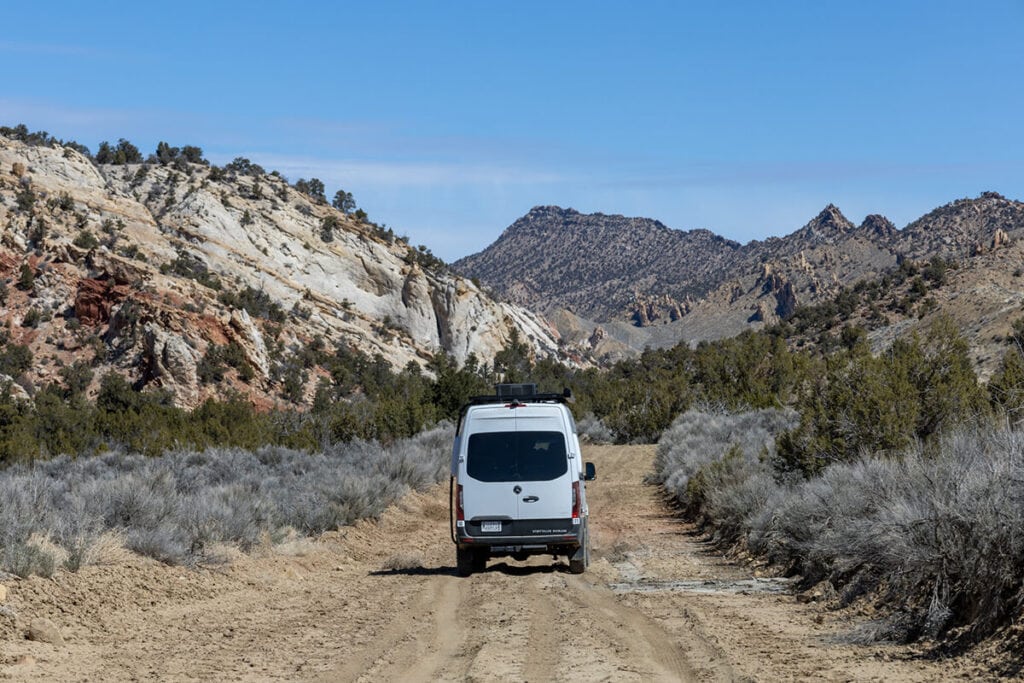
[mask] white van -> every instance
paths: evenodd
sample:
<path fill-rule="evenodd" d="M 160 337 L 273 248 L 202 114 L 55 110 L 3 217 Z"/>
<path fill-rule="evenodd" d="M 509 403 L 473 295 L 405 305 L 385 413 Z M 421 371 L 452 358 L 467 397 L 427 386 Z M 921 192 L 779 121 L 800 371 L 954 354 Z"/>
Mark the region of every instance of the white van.
<path fill-rule="evenodd" d="M 588 509 L 584 482 L 596 478 L 593 463 L 583 463 L 575 421 L 566 403 L 572 399 L 568 389 L 562 394 L 537 394 L 535 384 L 498 384 L 496 396 L 475 397 L 462 410 L 453 447 L 451 464 L 452 484 L 452 538 L 457 548 L 457 570 L 462 577 L 484 569 L 488 558 L 510 556 L 520 561 L 536 553 L 568 558 L 571 573 L 583 573 L 589 563 Z"/>

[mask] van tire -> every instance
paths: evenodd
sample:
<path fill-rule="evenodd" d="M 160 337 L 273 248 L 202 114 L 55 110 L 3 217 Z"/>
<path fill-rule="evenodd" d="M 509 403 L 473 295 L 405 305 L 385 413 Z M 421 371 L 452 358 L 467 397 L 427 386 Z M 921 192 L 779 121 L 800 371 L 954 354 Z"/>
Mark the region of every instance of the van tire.
<path fill-rule="evenodd" d="M 473 572 L 480 572 L 485 571 L 488 558 L 488 553 L 486 549 L 478 549 L 474 552 L 472 552 L 472 560 L 471 564 Z"/>
<path fill-rule="evenodd" d="M 456 556 L 457 572 L 460 577 L 467 577 L 471 575 L 475 568 L 477 555 L 472 548 L 464 548 L 460 546 L 457 549 Z"/>

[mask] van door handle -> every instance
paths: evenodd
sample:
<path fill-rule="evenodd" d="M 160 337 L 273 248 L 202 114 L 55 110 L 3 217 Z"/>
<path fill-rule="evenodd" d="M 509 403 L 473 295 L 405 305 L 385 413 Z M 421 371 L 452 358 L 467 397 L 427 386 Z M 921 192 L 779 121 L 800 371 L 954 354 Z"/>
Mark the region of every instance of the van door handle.
<path fill-rule="evenodd" d="M 534 496 L 530 495 L 532 496 L 527 496 L 522 499 L 524 503 L 525 502 L 529 503 L 531 502 L 535 502 L 539 501 L 539 497 L 538 496 Z"/>

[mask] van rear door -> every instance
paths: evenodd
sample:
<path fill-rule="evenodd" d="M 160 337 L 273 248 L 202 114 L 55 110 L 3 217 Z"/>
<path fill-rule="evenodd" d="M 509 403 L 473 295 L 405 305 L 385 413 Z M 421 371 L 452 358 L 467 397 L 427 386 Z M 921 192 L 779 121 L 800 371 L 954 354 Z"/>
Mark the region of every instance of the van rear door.
<path fill-rule="evenodd" d="M 567 440 L 567 429 L 559 410 L 546 406 L 529 406 L 516 409 L 516 429 L 520 436 L 519 471 L 522 491 L 519 497 L 519 519 L 524 521 L 531 520 L 566 520 L 572 517 L 572 477 L 568 459 L 572 446 L 571 439 Z"/>
<path fill-rule="evenodd" d="M 507 533 L 512 521 L 518 518 L 518 497 L 505 479 L 501 478 L 506 465 L 504 460 L 508 453 L 514 449 L 515 437 L 515 417 L 513 412 L 502 406 L 475 409 L 465 449 L 465 474 L 474 480 L 471 485 L 464 485 L 462 491 L 464 513 L 468 532 L 473 536 Z"/>

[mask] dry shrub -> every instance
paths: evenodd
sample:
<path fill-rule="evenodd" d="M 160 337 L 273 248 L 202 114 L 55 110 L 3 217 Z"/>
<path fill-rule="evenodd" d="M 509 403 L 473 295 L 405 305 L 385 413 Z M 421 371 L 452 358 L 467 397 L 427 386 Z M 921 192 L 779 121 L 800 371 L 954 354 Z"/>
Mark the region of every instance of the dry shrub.
<path fill-rule="evenodd" d="M 659 479 L 684 502 L 698 504 L 700 514 L 721 542 L 744 541 L 752 551 L 801 574 L 807 584 L 827 579 L 840 591 L 844 603 L 871 594 L 890 617 L 868 629 L 872 638 L 907 640 L 955 633 L 969 640 L 982 638 L 1018 616 L 1024 603 L 1024 433 L 1004 428 L 967 427 L 889 457 L 864 456 L 853 462 L 833 464 L 811 479 L 781 482 L 765 457 L 755 461 L 737 444 L 713 460 L 708 446 L 728 440 L 712 436 L 728 432 L 721 424 L 740 424 L 718 416 L 718 423 L 690 414 L 666 432 L 667 441 L 659 447 Z"/>
<path fill-rule="evenodd" d="M 386 446 L 373 442 L 353 441 L 313 454 L 271 445 L 252 451 L 233 448 L 212 448 L 201 452 L 181 450 L 154 457 L 115 452 L 73 460 L 65 456 L 0 470 L 0 569 L 23 576 L 33 574 L 50 575 L 60 563 L 72 571 L 97 559 L 104 534 L 117 533 L 128 549 L 170 564 L 222 561 L 227 555 L 225 544 L 247 550 L 286 536 L 288 528 L 310 536 L 367 518 L 378 518 L 387 506 L 411 490 L 422 490 L 445 478 L 453 430 L 448 424 Z M 52 540 L 50 545 L 29 542 L 42 536 Z"/>
<path fill-rule="evenodd" d="M 421 553 L 409 552 L 404 552 L 391 555 L 386 559 L 382 565 L 382 570 L 389 571 L 403 571 L 407 570 L 420 569 L 424 567 L 424 561 Z"/>

